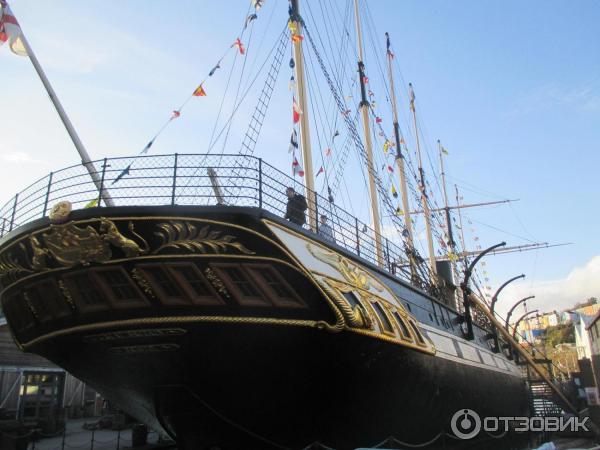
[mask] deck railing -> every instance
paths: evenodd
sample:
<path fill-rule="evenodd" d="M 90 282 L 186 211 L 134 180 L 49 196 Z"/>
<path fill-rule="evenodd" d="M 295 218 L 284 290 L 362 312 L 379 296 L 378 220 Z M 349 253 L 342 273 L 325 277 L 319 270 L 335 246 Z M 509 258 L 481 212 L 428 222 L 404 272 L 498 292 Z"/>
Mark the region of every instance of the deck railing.
<path fill-rule="evenodd" d="M 239 155 L 179 154 L 113 158 L 107 158 L 93 162 L 102 184 L 102 188 L 109 193 L 115 206 L 179 205 L 202 206 L 220 203 L 236 206 L 258 207 L 281 217 L 285 216 L 287 201 L 286 188 L 290 186 L 300 193 L 305 194 L 305 187 L 295 179 L 281 172 L 260 158 Z M 0 237 L 33 220 L 47 216 L 52 206 L 60 201 L 67 200 L 77 209 L 104 204 L 98 191 L 85 167 L 80 164 L 47 174 L 17 194 L 0 208 Z M 375 231 L 365 223 L 317 193 L 314 205 L 309 203 L 310 213 L 318 218 L 320 214 L 325 214 L 333 231 L 336 244 L 399 277 L 408 280 L 411 276 L 407 273 L 405 251 L 386 237 L 381 236 L 383 261 L 377 261 L 377 252 L 375 246 Z M 118 176 L 131 164 L 130 172 L 118 180 Z"/>

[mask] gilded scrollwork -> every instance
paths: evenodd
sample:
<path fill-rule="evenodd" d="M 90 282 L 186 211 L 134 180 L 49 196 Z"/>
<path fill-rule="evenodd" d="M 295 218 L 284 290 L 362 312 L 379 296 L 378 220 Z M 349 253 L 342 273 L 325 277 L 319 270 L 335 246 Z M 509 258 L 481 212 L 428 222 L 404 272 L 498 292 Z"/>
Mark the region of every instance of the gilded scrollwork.
<path fill-rule="evenodd" d="M 151 297 L 156 299 L 156 296 L 152 288 L 150 283 L 141 271 L 134 267 L 131 271 L 131 276 L 145 293 Z"/>
<path fill-rule="evenodd" d="M 105 218 L 101 218 L 99 228 L 103 239 L 115 247 L 119 248 L 122 250 L 126 257 L 135 257 L 148 252 L 149 250 L 149 245 L 140 235 L 135 232 L 134 226 L 132 221 L 129 221 L 128 228 L 131 233 L 139 239 L 142 244 L 141 246 L 132 239 L 130 239 L 121 234 L 114 222 Z"/>
<path fill-rule="evenodd" d="M 39 317 L 37 310 L 35 308 L 27 291 L 24 291 L 23 294 L 24 299 L 27 306 L 30 311 L 36 320 L 40 318 Z"/>
<path fill-rule="evenodd" d="M 231 296 L 225 285 L 212 268 L 208 267 L 203 271 L 207 279 L 211 284 L 217 291 L 219 293 L 225 297 L 230 298 Z"/>
<path fill-rule="evenodd" d="M 47 249 L 43 248 L 38 238 L 33 235 L 29 237 L 29 241 L 33 254 L 31 262 L 31 266 L 34 271 L 43 271 L 47 269 L 47 263 L 46 259 L 49 253 Z"/>
<path fill-rule="evenodd" d="M 64 266 L 71 267 L 79 265 L 88 265 L 93 262 L 102 263 L 108 261 L 112 256 L 112 252 L 108 243 L 93 227 L 89 225 L 85 228 L 79 228 L 72 222 L 61 225 L 50 225 L 51 232 L 43 234 L 43 238 L 49 252 L 54 259 L 60 264 Z"/>
<path fill-rule="evenodd" d="M 347 282 L 358 288 L 368 290 L 373 286 L 377 291 L 382 292 L 383 288 L 378 281 L 364 270 L 346 258 L 334 252 L 328 251 L 308 243 L 307 246 L 308 251 L 316 258 L 330 265 L 339 271 Z"/>
<path fill-rule="evenodd" d="M 27 273 L 33 272 L 19 263 L 11 253 L 6 252 L 0 255 L 0 280 L 6 279 L 10 282 L 15 280 L 18 275 L 24 272 Z"/>
<path fill-rule="evenodd" d="M 349 326 L 357 328 L 373 329 L 373 323 L 372 319 L 359 298 L 355 296 L 357 303 L 354 307 L 347 301 L 345 299 L 341 293 L 353 293 L 353 288 L 344 284 L 331 279 L 327 279 L 325 284 L 326 290 L 332 297 L 337 306 L 340 308 L 345 319 Z"/>
<path fill-rule="evenodd" d="M 58 280 L 59 287 L 63 295 L 72 311 L 76 311 L 77 309 L 70 291 L 63 280 Z"/>
<path fill-rule="evenodd" d="M 158 254 L 163 250 L 169 248 L 186 250 L 191 252 L 206 253 L 210 251 L 217 253 L 225 252 L 229 249 L 234 249 L 244 254 L 252 254 L 256 253 L 248 249 L 241 243 L 235 241 L 234 235 L 223 235 L 221 230 L 211 230 L 210 225 L 206 225 L 200 228 L 190 222 L 170 221 L 158 225 L 159 230 L 154 234 L 160 238 L 161 244 L 151 253 Z"/>

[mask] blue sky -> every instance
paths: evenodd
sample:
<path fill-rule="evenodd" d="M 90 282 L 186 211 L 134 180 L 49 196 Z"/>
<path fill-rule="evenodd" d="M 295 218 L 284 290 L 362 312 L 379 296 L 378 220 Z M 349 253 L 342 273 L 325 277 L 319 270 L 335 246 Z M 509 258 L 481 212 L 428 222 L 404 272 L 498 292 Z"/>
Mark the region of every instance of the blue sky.
<path fill-rule="evenodd" d="M 409 147 L 415 146 L 408 124 L 407 82 L 414 83 L 424 146 L 434 164 L 424 166 L 432 180 L 437 167 L 436 142 L 439 138 L 450 153 L 446 161 L 449 185 L 458 184 L 466 203 L 519 197 L 514 205 L 464 211 L 468 246 L 492 244 L 504 239 L 512 246 L 532 241 L 556 243 L 574 242 L 569 246 L 490 258 L 486 267 L 492 288 L 516 274 L 526 273 L 528 278 L 506 293 L 507 304 L 531 293 L 537 296 L 535 306 L 543 310 L 566 306 L 591 295 L 600 296 L 600 249 L 597 174 L 600 163 L 600 45 L 596 28 L 600 20 L 600 5 L 593 1 L 502 1 L 402 1 L 369 2 L 364 19 L 367 70 L 387 132 L 391 133 L 391 118 L 374 52 L 384 49 L 383 32 L 392 34 L 403 130 Z M 92 157 L 135 155 L 189 94 L 238 35 L 250 1 L 205 2 L 181 1 L 174 3 L 134 0 L 128 2 L 59 0 L 51 2 L 11 1 L 11 7 Z M 0 47 L 3 117 L 0 123 L 0 204 L 10 199 L 15 192 L 51 170 L 76 163 L 77 156 L 29 61 Z M 232 63 L 233 54 L 205 87 L 210 96 L 190 102 L 181 116 L 161 136 L 153 148 L 154 153 L 205 152 Z M 289 172 L 290 94 L 286 85 L 291 71 L 284 62 L 257 153 Z M 248 60 L 250 72 L 258 66 L 284 26 L 287 14 L 286 0 L 267 0 L 255 24 Z M 320 29 L 324 40 L 328 32 L 338 37 L 342 30 L 334 25 L 325 33 L 322 9 L 339 11 L 340 24 L 348 5 L 347 0 L 303 1 L 303 15 L 315 38 Z M 345 206 L 364 216 L 367 198 L 355 160 L 346 169 L 345 181 L 350 191 Z M 256 98 L 251 96 L 236 116 L 225 150 L 236 153 Z M 350 49 L 343 61 L 349 86 L 354 62 Z M 225 101 L 225 112 L 232 108 L 231 90 Z M 240 76 L 235 68 L 232 83 Z M 262 86 L 262 75 L 253 90 Z"/>

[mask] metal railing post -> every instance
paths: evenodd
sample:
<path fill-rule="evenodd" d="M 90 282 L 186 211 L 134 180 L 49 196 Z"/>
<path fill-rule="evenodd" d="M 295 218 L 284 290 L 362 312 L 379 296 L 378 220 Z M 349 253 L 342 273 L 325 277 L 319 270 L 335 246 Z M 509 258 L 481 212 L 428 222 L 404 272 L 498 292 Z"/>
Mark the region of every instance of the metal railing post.
<path fill-rule="evenodd" d="M 388 238 L 384 238 L 386 239 L 386 260 L 387 258 L 388 271 L 391 273 L 393 273 L 391 269 L 390 257 L 389 250 L 389 240 Z"/>
<path fill-rule="evenodd" d="M 356 247 L 357 255 L 360 256 L 360 244 L 359 235 L 358 220 L 359 219 L 355 218 L 355 225 L 356 243 Z"/>
<path fill-rule="evenodd" d="M 117 445 L 116 450 L 119 450 L 120 448 L 120 435 L 121 431 L 119 428 L 117 438 Z"/>
<path fill-rule="evenodd" d="M 263 204 L 263 183 L 262 174 L 263 176 L 262 169 L 262 158 L 259 158 L 258 183 L 259 181 L 259 208 L 261 208 L 262 210 Z"/>
<path fill-rule="evenodd" d="M 90 446 L 90 450 L 93 450 L 94 448 L 94 439 L 95 431 L 96 430 L 92 429 L 91 441 Z"/>
<path fill-rule="evenodd" d="M 65 448 L 66 430 L 66 422 L 63 428 L 63 433 L 62 437 L 61 450 L 64 450 Z"/>
<path fill-rule="evenodd" d="M 49 177 L 47 188 L 42 215 L 42 217 L 45 217 L 49 200 L 49 196 L 50 196 L 52 182 L 53 176 L 53 172 L 50 172 Z"/>
<path fill-rule="evenodd" d="M 14 198 L 13 210 L 12 212 L 11 221 L 9 227 L 9 231 L 12 231 L 14 224 L 18 199 L 19 194 L 17 193 Z"/>
<path fill-rule="evenodd" d="M 178 153 L 175 153 L 174 156 L 173 177 L 172 186 L 171 205 L 175 205 L 175 196 L 177 184 L 176 181 L 177 177 L 178 159 Z"/>
<path fill-rule="evenodd" d="M 98 206 L 101 206 L 101 202 L 103 198 L 104 185 L 106 168 L 107 166 L 107 158 L 104 158 L 102 168 L 102 172 L 101 177 L 99 194 L 97 202 Z"/>
<path fill-rule="evenodd" d="M 315 193 L 314 192 L 313 199 L 314 197 L 315 211 L 315 226 L 316 232 L 318 235 L 319 230 L 319 226 L 318 199 L 318 195 Z"/>
<path fill-rule="evenodd" d="M 5 230 L 6 218 L 3 217 L 2 219 L 2 223 L 0 231 L 0 237 L 4 235 Z"/>

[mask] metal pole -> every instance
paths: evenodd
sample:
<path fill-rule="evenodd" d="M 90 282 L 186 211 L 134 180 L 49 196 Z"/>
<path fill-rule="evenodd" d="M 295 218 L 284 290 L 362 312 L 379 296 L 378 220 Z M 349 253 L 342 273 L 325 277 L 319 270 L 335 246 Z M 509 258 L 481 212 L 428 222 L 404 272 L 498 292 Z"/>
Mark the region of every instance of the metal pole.
<path fill-rule="evenodd" d="M 521 274 L 510 279 L 500 286 L 493 296 L 491 301 L 490 310 L 491 314 L 495 314 L 495 306 L 499 294 L 507 285 L 516 280 L 525 277 L 525 275 Z M 500 351 L 499 347 L 498 334 L 496 330 L 492 327 L 492 332 L 494 343 L 494 348 L 491 350 L 496 353 Z"/>
<path fill-rule="evenodd" d="M 506 244 L 504 241 L 481 252 L 471 263 L 465 270 L 465 276 L 463 281 L 461 284 L 461 288 L 463 292 L 463 298 L 464 316 L 467 327 L 467 331 L 465 339 L 470 340 L 474 338 L 469 296 L 472 294 L 468 284 L 474 268 L 481 258 L 491 251 Z"/>
<path fill-rule="evenodd" d="M 488 318 L 491 322 L 507 341 L 511 343 L 537 374 L 547 383 L 570 410 L 576 414 L 578 414 L 577 410 L 569 401 L 560 390 L 541 369 L 537 366 L 532 358 L 515 340 L 502 326 L 498 320 L 490 312 L 484 304 L 475 296 L 471 294 L 470 299 Z"/>
<path fill-rule="evenodd" d="M 302 47 L 302 39 L 294 40 L 293 46 L 296 72 L 298 100 L 301 111 L 300 124 L 301 145 L 305 174 L 306 196 L 308 204 L 309 214 L 309 225 L 310 229 L 315 230 L 316 224 L 316 217 L 310 212 L 314 210 L 315 193 L 314 184 L 314 175 L 312 163 L 312 159 L 308 113 L 308 104 L 306 92 L 306 85 L 304 69 L 304 63 Z M 303 21 L 299 12 L 299 0 L 291 0 L 291 13 L 290 17 L 298 35 L 301 35 Z"/>
<path fill-rule="evenodd" d="M 42 217 L 45 217 L 49 200 L 49 196 L 50 196 L 52 182 L 53 176 L 53 172 L 50 172 L 48 181 L 47 190 L 45 198 L 43 210 L 42 215 Z"/>
<path fill-rule="evenodd" d="M 174 153 L 174 158 L 173 175 L 172 188 L 171 205 L 174 205 L 175 203 L 176 186 L 177 186 L 176 182 L 178 165 L 178 153 Z"/>
<path fill-rule="evenodd" d="M 96 170 L 85 148 L 61 104 L 43 70 L 29 44 L 23 32 L 21 32 L 21 40 L 29 57 L 49 96 L 55 108 L 82 160 L 82 164 L 86 167 L 93 181 L 104 200 L 107 206 L 113 206 L 112 199 L 108 192 L 103 192 Z"/>
<path fill-rule="evenodd" d="M 518 279 L 525 278 L 525 274 L 521 274 L 510 279 L 501 285 L 497 290 L 493 296 L 491 301 L 490 310 L 492 314 L 495 314 L 495 305 L 497 301 L 498 296 L 503 289 L 509 284 L 514 281 Z"/>
<path fill-rule="evenodd" d="M 121 430 L 119 428 L 117 438 L 117 446 L 116 450 L 119 450 L 120 448 L 120 434 Z"/>
<path fill-rule="evenodd" d="M 90 450 L 93 450 L 94 446 L 94 439 L 95 431 L 93 428 L 92 430 L 91 443 Z"/>
<path fill-rule="evenodd" d="M 369 118 L 368 114 L 370 105 L 366 97 L 365 79 L 363 58 L 362 39 L 358 4 L 358 0 L 354 0 L 355 19 L 358 53 L 358 68 L 361 92 L 361 100 L 360 105 L 367 158 L 367 167 L 369 178 L 369 186 L 376 253 L 376 262 L 379 267 L 383 267 L 384 263 L 383 259 L 381 237 L 381 229 L 378 196 L 375 181 L 376 172 L 373 162 L 373 156 L 371 134 Z"/>
<path fill-rule="evenodd" d="M 10 231 L 12 231 L 14 224 L 15 217 L 17 204 L 18 202 L 18 198 L 19 194 L 17 193 L 14 198 L 13 208 L 10 225 L 9 230 Z"/>
<path fill-rule="evenodd" d="M 437 269 L 431 229 L 431 218 L 426 189 L 425 176 L 422 164 L 419 135 L 418 131 L 416 115 L 416 109 L 414 103 L 415 98 L 412 83 L 409 83 L 410 107 L 412 113 L 415 132 L 416 146 L 418 161 L 418 167 L 420 178 L 421 201 L 424 214 L 428 247 L 430 267 L 433 275 L 433 283 L 437 285 Z"/>
<path fill-rule="evenodd" d="M 397 108 L 397 103 L 395 91 L 392 67 L 392 56 L 388 51 L 387 55 L 388 63 L 388 75 L 390 82 L 391 101 L 392 105 L 394 134 L 396 147 L 396 163 L 398 168 L 400 180 L 400 185 L 402 200 L 404 221 L 407 234 L 406 239 L 409 250 L 408 254 L 410 265 L 411 275 L 413 279 L 417 278 L 416 264 L 414 256 L 414 243 L 413 238 L 412 223 L 410 215 L 410 207 L 408 199 L 408 191 L 405 172 L 404 157 L 402 153 L 398 119 Z M 386 32 L 386 37 L 389 49 L 389 36 Z"/>
<path fill-rule="evenodd" d="M 66 422 L 63 429 L 62 441 L 61 446 L 61 450 L 64 450 L 65 448 L 66 429 Z"/>
<path fill-rule="evenodd" d="M 315 211 L 316 222 L 315 225 L 316 232 L 318 235 L 319 231 L 319 219 L 318 200 L 318 196 L 315 192 L 314 198 L 315 202 L 314 201 Z"/>
<path fill-rule="evenodd" d="M 104 186 L 105 177 L 105 173 L 107 166 L 107 158 L 103 158 L 102 170 L 99 193 L 97 201 L 98 206 L 101 206 L 102 195 L 102 191 Z"/>
<path fill-rule="evenodd" d="M 355 218 L 355 224 L 356 242 L 356 247 L 357 255 L 360 256 L 360 242 L 359 235 L 358 220 L 359 219 Z"/>
<path fill-rule="evenodd" d="M 261 208 L 262 210 L 263 204 L 263 185 L 262 174 L 263 176 L 262 169 L 262 158 L 259 158 L 259 172 L 258 176 L 259 184 L 259 208 Z"/>

